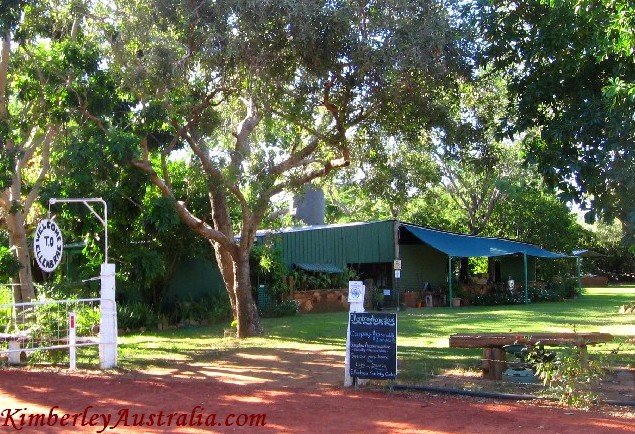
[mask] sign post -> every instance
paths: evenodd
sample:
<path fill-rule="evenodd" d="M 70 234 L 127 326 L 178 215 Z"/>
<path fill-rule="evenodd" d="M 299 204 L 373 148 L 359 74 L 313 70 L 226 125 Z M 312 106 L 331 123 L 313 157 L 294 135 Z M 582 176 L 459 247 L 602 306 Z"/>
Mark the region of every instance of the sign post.
<path fill-rule="evenodd" d="M 101 198 L 51 198 L 49 201 L 49 213 L 50 211 L 50 206 L 59 203 L 83 203 L 100 222 L 104 229 L 104 262 L 101 266 L 100 279 L 101 284 L 100 297 L 100 342 L 99 347 L 100 369 L 110 369 L 117 366 L 117 315 L 115 299 L 115 264 L 108 263 L 108 212 L 106 202 Z M 103 218 L 94 209 L 90 204 L 96 202 L 101 203 L 104 208 Z"/>
<path fill-rule="evenodd" d="M 348 301 L 350 304 L 349 312 L 364 312 L 364 305 L 365 287 L 362 281 L 349 281 Z M 345 362 L 345 373 L 344 386 L 349 387 L 354 384 L 354 380 L 350 373 L 350 320 L 349 322 L 347 332 L 347 338 Z"/>
<path fill-rule="evenodd" d="M 54 221 L 50 219 L 43 219 L 38 225 L 35 232 L 33 247 L 35 260 L 42 271 L 47 272 L 53 272 L 61 262 L 63 250 L 63 237 L 60 229 Z"/>

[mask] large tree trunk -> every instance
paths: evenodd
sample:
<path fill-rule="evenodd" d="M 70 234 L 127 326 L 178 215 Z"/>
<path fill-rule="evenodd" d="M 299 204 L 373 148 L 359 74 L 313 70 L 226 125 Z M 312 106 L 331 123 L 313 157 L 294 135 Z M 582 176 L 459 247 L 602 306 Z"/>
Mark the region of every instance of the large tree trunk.
<path fill-rule="evenodd" d="M 234 262 L 234 273 L 235 279 L 234 286 L 234 290 L 236 297 L 236 309 L 235 311 L 238 324 L 237 333 L 238 338 L 262 335 L 263 330 L 255 303 L 252 294 L 250 278 L 249 252 L 240 251 Z"/>
<path fill-rule="evenodd" d="M 35 293 L 26 233 L 25 226 L 25 220 L 22 213 L 19 211 L 12 213 L 7 213 L 6 218 L 6 223 L 9 234 L 9 238 L 13 255 L 19 262 L 21 266 L 18 277 L 19 286 L 14 286 L 14 302 L 18 303 L 31 301 L 35 296 Z"/>
<path fill-rule="evenodd" d="M 213 247 L 218 266 L 229 297 L 233 318 L 237 321 L 237 304 L 235 288 L 234 262 L 230 254 L 226 251 L 216 242 L 211 242 Z"/>

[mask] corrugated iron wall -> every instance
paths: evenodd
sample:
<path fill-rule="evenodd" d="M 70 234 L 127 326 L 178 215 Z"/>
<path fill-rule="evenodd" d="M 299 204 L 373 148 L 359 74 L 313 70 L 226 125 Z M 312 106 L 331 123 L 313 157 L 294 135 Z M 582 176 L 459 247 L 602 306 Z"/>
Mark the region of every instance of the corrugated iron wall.
<path fill-rule="evenodd" d="M 502 281 L 506 281 L 511 277 L 518 284 L 523 284 L 524 280 L 524 264 L 522 256 L 512 256 L 508 257 L 500 257 L 501 267 L 501 277 Z M 530 256 L 528 259 L 528 281 L 536 281 L 536 258 Z"/>
<path fill-rule="evenodd" d="M 402 263 L 401 284 L 400 288 L 405 291 L 412 290 L 422 290 L 425 283 L 429 283 L 434 289 L 438 289 L 443 285 L 447 285 L 447 275 L 448 259 L 447 255 L 425 244 L 415 244 L 413 245 L 402 245 L 400 248 Z"/>
<path fill-rule="evenodd" d="M 346 264 L 391 262 L 394 258 L 393 235 L 393 221 L 381 221 L 356 225 L 339 226 L 287 232 L 270 235 L 266 237 L 276 237 L 278 244 L 282 249 L 284 262 L 290 267 L 295 263 L 311 263 L 334 264 L 343 268 Z"/>

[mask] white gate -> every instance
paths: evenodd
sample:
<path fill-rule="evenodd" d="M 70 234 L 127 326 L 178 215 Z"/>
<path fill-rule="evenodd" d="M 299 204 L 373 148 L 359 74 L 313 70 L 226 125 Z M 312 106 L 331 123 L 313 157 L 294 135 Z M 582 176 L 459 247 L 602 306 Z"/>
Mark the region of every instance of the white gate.
<path fill-rule="evenodd" d="M 117 343 L 116 338 L 116 304 L 113 298 L 94 298 L 55 300 L 40 300 L 24 303 L 0 303 L 0 355 L 7 357 L 9 364 L 20 364 L 21 355 L 40 351 L 68 349 L 70 367 L 75 368 L 75 349 L 79 347 L 99 346 L 100 367 L 111 368 L 116 366 Z M 0 287 L 0 291 L 9 292 L 12 299 L 12 292 L 9 286 Z M 8 300 L 6 294 L 1 300 Z"/>

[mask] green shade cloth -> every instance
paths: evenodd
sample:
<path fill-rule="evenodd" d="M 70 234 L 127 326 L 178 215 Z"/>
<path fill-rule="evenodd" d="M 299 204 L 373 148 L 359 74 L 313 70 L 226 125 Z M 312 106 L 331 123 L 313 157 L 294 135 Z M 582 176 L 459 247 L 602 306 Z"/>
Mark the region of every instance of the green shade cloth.
<path fill-rule="evenodd" d="M 295 267 L 302 270 L 312 272 L 317 272 L 333 274 L 338 274 L 344 272 L 341 268 L 333 264 L 308 263 L 295 263 Z"/>
<path fill-rule="evenodd" d="M 535 257 L 554 258 L 565 258 L 570 256 L 552 252 L 531 244 L 497 238 L 483 237 L 468 235 L 458 234 L 406 224 L 400 226 L 424 243 L 452 257 L 493 257 L 523 254 Z"/>

